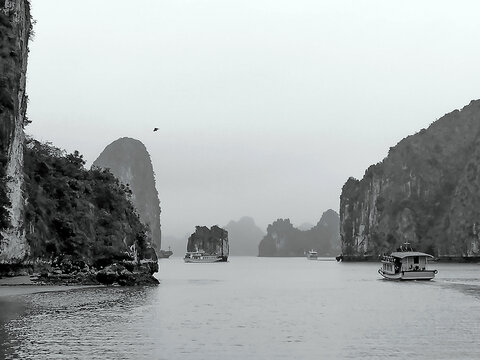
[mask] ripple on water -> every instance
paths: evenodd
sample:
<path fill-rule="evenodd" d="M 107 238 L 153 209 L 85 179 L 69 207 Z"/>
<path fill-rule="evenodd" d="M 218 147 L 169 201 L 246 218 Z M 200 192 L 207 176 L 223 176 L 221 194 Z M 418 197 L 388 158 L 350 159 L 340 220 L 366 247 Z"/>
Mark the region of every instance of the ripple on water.
<path fill-rule="evenodd" d="M 303 259 L 280 259 L 234 258 L 227 266 L 216 272 L 213 267 L 190 267 L 174 261 L 162 263 L 162 284 L 154 288 L 106 288 L 77 290 L 59 293 L 33 294 L 22 297 L 26 308 L 15 317 L 3 320 L 0 349 L 6 349 L 8 359 L 209 359 L 356 359 L 360 358 L 379 359 L 469 359 L 480 358 L 480 348 L 477 343 L 480 336 L 480 300 L 477 274 L 472 267 L 452 267 L 449 273 L 446 266 L 435 281 L 403 283 L 378 281 L 377 264 L 338 264 L 334 262 L 308 262 Z"/>

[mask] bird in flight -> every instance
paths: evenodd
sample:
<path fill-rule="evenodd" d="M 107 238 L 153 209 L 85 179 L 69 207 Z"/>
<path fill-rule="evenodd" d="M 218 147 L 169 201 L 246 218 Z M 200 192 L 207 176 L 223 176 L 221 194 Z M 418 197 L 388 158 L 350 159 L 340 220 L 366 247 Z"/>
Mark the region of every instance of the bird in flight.
<path fill-rule="evenodd" d="M 152 130 L 155 132 L 159 130 L 160 129 L 156 127 Z"/>

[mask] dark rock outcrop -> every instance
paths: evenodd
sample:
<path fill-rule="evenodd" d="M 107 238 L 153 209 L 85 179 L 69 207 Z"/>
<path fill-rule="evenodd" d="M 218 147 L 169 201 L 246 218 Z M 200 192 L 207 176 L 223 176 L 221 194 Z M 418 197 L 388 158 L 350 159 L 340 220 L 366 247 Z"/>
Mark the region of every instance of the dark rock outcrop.
<path fill-rule="evenodd" d="M 258 246 L 260 242 L 265 235 L 265 232 L 260 229 L 255 223 L 254 219 L 250 217 L 243 217 L 237 221 L 231 221 L 224 227 L 228 232 L 230 240 L 232 244 L 231 249 L 231 254 L 239 256 L 258 256 Z"/>
<path fill-rule="evenodd" d="M 129 186 L 132 192 L 132 201 L 139 215 L 142 222 L 148 227 L 148 231 L 153 241 L 153 245 L 157 251 L 161 249 L 160 205 L 157 190 L 155 186 L 155 180 L 153 168 L 149 154 L 143 143 L 134 139 L 125 137 L 117 140 L 108 145 L 94 162 L 93 166 L 108 169 L 124 184 Z"/>
<path fill-rule="evenodd" d="M 405 241 L 409 242 L 418 250 L 441 256 L 459 256 L 478 255 L 478 242 L 480 218 L 480 101 L 476 100 L 461 110 L 456 110 L 444 116 L 416 134 L 406 138 L 390 149 L 388 156 L 381 162 L 367 169 L 362 180 L 351 178 L 343 186 L 340 203 L 340 223 L 343 255 L 356 258 L 373 257 L 392 250 Z"/>
<path fill-rule="evenodd" d="M 299 230 L 292 225 L 289 219 L 277 219 L 274 223 L 269 225 L 267 229 L 267 234 L 262 240 L 259 246 L 259 256 L 304 256 L 306 251 L 313 249 L 317 251 L 321 256 L 332 256 L 336 254 L 340 247 L 339 232 L 339 217 L 337 213 L 331 209 L 324 212 L 319 222 L 312 229 L 305 231 Z"/>
<path fill-rule="evenodd" d="M 187 247 L 187 252 L 203 251 L 207 254 L 213 254 L 225 256 L 229 256 L 229 249 L 228 232 L 214 224 L 210 229 L 205 226 L 196 226 L 196 231 L 188 238 Z"/>

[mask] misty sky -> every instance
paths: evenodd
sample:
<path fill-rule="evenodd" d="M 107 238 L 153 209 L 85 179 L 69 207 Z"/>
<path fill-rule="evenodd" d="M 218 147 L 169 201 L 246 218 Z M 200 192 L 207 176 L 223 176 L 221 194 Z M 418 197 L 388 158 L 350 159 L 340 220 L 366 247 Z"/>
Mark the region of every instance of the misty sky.
<path fill-rule="evenodd" d="M 287 0 L 32 0 L 32 15 L 36 21 L 34 41 L 30 45 L 27 91 L 29 96 L 28 117 L 34 122 L 25 129 L 28 134 L 69 151 L 80 150 L 90 165 L 108 144 L 121 137 L 131 137 L 144 142 L 151 156 L 162 209 L 162 234 L 180 236 L 193 232 L 195 225 L 225 225 L 231 220 L 249 214 L 262 228 L 278 218 L 289 218 L 296 225 L 306 222 L 315 224 L 326 209 L 338 211 L 341 188 L 350 175 L 361 179 L 367 167 L 382 160 L 390 147 L 405 137 L 427 127 L 439 117 L 480 97 L 480 49 L 478 45 L 480 1 Z"/>

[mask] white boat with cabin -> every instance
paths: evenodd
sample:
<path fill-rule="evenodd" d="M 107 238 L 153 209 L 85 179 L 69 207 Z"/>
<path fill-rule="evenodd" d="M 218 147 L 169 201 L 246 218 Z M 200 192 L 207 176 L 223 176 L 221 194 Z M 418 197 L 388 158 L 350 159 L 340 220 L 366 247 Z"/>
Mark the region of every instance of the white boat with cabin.
<path fill-rule="evenodd" d="M 195 252 L 187 252 L 184 258 L 184 262 L 187 263 L 209 263 L 222 262 L 226 262 L 228 257 L 226 256 L 218 255 L 214 254 L 210 255 L 211 254 L 205 254 L 205 252 L 201 251 L 197 251 Z"/>
<path fill-rule="evenodd" d="M 428 269 L 428 259 L 433 258 L 433 256 L 425 253 L 415 251 L 406 244 L 407 246 L 399 248 L 400 251 L 393 252 L 388 256 L 384 256 L 382 259 L 382 266 L 378 271 L 378 273 L 388 280 L 430 280 L 434 278 L 438 271 L 434 269 Z"/>
<path fill-rule="evenodd" d="M 306 255 L 307 259 L 312 260 L 317 260 L 318 258 L 318 252 L 312 249 L 313 250 L 308 251 Z"/>

